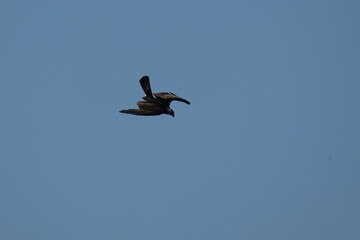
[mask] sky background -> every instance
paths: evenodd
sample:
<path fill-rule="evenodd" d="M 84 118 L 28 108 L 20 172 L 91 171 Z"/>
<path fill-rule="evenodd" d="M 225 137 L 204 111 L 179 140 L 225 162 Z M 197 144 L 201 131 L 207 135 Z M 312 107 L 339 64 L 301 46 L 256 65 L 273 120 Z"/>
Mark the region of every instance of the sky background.
<path fill-rule="evenodd" d="M 0 239 L 9 240 L 115 239 L 134 240 L 146 239 L 163 240 L 275 239 L 294 240 L 360 240 L 360 34 L 360 1 L 341 0 L 267 1 L 263 0 L 231 1 L 109 1 L 19 1 L 1 0 L 0 5 L 0 123 Z M 175 102 L 171 104 L 176 116 L 141 117 L 117 113 L 122 109 L 134 108 L 143 95 L 138 79 L 149 74 L 154 92 L 170 91 L 190 101 L 191 105 Z"/>

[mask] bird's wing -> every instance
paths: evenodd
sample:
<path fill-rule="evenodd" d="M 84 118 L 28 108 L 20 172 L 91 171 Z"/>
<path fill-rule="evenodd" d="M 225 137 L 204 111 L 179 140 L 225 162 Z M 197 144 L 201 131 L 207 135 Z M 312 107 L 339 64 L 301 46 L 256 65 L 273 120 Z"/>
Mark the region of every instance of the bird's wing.
<path fill-rule="evenodd" d="M 136 115 L 150 116 L 159 115 L 163 113 L 164 113 L 161 109 L 155 108 L 157 109 L 134 109 L 122 110 L 118 112 L 124 113 Z"/>
<path fill-rule="evenodd" d="M 142 101 L 138 101 L 137 104 L 140 109 L 153 109 L 160 108 L 162 107 L 158 104 L 154 102 Z"/>
<path fill-rule="evenodd" d="M 143 76 L 139 81 L 142 88 L 147 98 L 152 98 L 152 99 L 154 98 L 152 92 L 150 84 L 150 81 L 148 76 Z"/>
<path fill-rule="evenodd" d="M 182 98 L 172 93 L 162 92 L 160 93 L 155 93 L 156 98 L 164 100 L 170 102 L 174 100 L 176 101 L 180 101 L 186 103 L 186 104 L 190 104 L 190 102 L 185 99 Z"/>

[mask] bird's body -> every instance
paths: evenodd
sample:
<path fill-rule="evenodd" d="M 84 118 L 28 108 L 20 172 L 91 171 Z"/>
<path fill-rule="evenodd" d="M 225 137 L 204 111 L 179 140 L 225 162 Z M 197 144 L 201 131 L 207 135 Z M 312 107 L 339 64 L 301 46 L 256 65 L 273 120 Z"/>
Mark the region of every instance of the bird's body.
<path fill-rule="evenodd" d="M 149 77 L 145 76 L 140 79 L 140 84 L 146 95 L 142 98 L 146 101 L 138 101 L 137 104 L 139 108 L 135 109 L 121 110 L 120 112 L 129 114 L 147 116 L 153 116 L 157 115 L 166 114 L 170 115 L 174 117 L 174 111 L 170 108 L 170 104 L 173 100 L 180 101 L 185 103 L 190 104 L 190 102 L 172 93 L 163 92 L 159 93 L 155 93 L 153 94 L 151 89 Z"/>

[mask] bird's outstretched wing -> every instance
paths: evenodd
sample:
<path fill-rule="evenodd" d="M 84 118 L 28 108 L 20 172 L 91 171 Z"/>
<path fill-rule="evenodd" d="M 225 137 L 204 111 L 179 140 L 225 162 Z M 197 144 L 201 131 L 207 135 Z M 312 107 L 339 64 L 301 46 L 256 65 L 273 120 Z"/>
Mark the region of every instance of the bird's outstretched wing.
<path fill-rule="evenodd" d="M 150 109 L 161 108 L 161 105 L 158 104 L 153 102 L 143 101 L 138 101 L 137 104 L 140 109 Z"/>
<path fill-rule="evenodd" d="M 152 116 L 159 115 L 164 113 L 163 110 L 159 109 L 155 108 L 157 109 L 131 109 L 118 111 L 122 113 L 137 115 L 150 116 Z"/>
<path fill-rule="evenodd" d="M 143 76 L 139 81 L 142 88 L 146 96 L 146 97 L 153 98 L 154 98 L 152 92 L 150 84 L 150 81 L 148 76 Z"/>
<path fill-rule="evenodd" d="M 170 102 L 174 100 L 176 101 L 180 101 L 186 103 L 186 104 L 190 104 L 190 102 L 185 99 L 182 98 L 170 92 L 171 93 L 166 92 L 163 92 L 159 93 L 155 93 L 156 98 Z"/>

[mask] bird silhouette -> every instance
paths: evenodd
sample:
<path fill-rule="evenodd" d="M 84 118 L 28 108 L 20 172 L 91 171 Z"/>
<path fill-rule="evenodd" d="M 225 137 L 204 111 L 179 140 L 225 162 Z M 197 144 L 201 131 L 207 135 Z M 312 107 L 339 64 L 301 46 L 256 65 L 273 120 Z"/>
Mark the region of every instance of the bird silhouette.
<path fill-rule="evenodd" d="M 174 112 L 170 107 L 170 103 L 173 101 L 178 101 L 183 102 L 190 105 L 190 102 L 183 98 L 179 97 L 173 93 L 169 92 L 152 93 L 150 84 L 150 80 L 148 76 L 143 76 L 139 81 L 142 88 L 145 94 L 144 98 L 142 99 L 146 101 L 138 101 L 137 104 L 139 108 L 137 109 L 132 109 L 122 110 L 118 112 L 129 114 L 147 116 L 153 116 L 157 115 L 166 114 L 170 115 L 174 117 L 175 116 Z"/>

